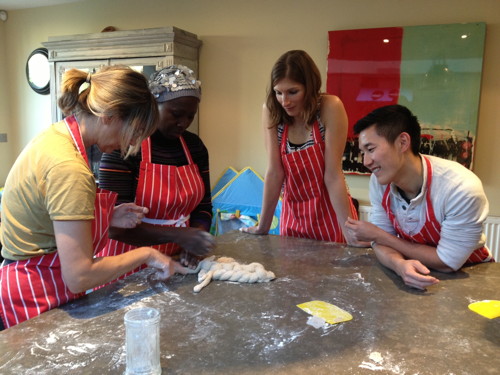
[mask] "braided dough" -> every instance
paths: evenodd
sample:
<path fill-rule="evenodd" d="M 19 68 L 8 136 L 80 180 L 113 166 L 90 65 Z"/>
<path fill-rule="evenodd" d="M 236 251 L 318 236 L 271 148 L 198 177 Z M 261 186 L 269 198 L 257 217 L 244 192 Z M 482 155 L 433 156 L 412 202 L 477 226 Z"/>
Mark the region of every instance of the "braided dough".
<path fill-rule="evenodd" d="M 196 269 L 187 271 L 190 273 L 198 273 L 198 278 L 199 284 L 194 287 L 193 290 L 196 294 L 207 285 L 209 284 L 211 280 L 231 281 L 243 283 L 254 283 L 269 282 L 275 278 L 274 272 L 266 271 L 261 263 L 253 263 L 246 265 L 237 263 L 233 258 L 225 257 L 220 257 L 216 261 L 214 255 L 201 261 Z"/>

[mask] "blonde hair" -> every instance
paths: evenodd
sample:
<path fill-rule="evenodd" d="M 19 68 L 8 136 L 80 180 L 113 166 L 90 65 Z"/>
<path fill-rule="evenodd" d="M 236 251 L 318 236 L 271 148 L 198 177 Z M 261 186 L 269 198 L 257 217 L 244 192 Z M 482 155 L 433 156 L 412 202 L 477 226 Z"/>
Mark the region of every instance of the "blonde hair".
<path fill-rule="evenodd" d="M 64 75 L 61 87 L 61 95 L 58 104 L 65 116 L 80 112 L 98 117 L 114 117 L 120 119 L 123 123 L 120 142 L 122 155 L 128 156 L 137 152 L 143 140 L 147 138 L 155 131 L 159 117 L 156 101 L 149 89 L 147 79 L 140 73 L 126 66 L 108 66 L 95 73 L 91 74 L 77 69 L 68 70 Z"/>

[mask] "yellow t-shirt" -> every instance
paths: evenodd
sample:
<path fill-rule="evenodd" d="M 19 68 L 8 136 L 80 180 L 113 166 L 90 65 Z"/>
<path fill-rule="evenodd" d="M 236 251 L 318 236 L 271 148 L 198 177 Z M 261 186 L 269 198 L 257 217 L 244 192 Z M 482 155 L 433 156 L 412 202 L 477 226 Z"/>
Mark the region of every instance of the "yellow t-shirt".
<path fill-rule="evenodd" d="M 85 161 L 75 146 L 64 122 L 59 122 L 49 127 L 30 142 L 20 154 L 9 173 L 6 181 L 2 199 L 2 223 L 0 230 L 2 246 L 2 256 L 7 259 L 20 260 L 56 251 L 56 244 L 53 225 L 54 220 L 92 220 L 94 216 L 94 205 L 96 186 L 94 178 Z"/>

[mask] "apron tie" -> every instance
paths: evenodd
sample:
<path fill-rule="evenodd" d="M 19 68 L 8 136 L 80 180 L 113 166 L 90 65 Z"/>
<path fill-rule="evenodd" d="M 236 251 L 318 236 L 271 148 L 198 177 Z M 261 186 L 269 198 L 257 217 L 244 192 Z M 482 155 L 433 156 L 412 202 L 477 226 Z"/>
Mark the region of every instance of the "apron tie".
<path fill-rule="evenodd" d="M 190 215 L 184 216 L 183 214 L 180 218 L 176 219 L 167 220 L 148 218 L 146 217 L 142 219 L 142 223 L 143 222 L 156 225 L 166 225 L 178 227 L 182 227 L 186 226 L 186 222 L 190 219 Z"/>

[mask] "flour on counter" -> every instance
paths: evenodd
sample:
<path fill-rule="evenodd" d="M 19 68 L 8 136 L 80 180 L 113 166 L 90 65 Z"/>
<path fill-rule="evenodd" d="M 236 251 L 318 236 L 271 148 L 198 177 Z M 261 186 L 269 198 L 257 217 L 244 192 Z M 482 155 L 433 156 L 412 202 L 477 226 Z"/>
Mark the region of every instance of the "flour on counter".
<path fill-rule="evenodd" d="M 355 273 L 353 274 L 354 278 L 353 277 L 354 281 L 358 281 L 359 282 L 368 289 L 369 288 L 371 287 L 371 283 L 365 281 L 361 273 Z"/>
<path fill-rule="evenodd" d="M 369 361 L 363 361 L 358 367 L 374 371 L 383 371 L 383 374 L 392 374 L 403 375 L 407 374 L 406 370 L 402 368 L 399 364 L 395 364 L 391 363 L 391 354 L 385 354 L 385 358 L 379 351 L 375 351 L 370 353 L 368 357 Z M 413 375 L 418 375 L 417 373 Z"/>
<path fill-rule="evenodd" d="M 307 321 L 307 324 L 312 326 L 317 329 L 319 328 L 323 328 L 329 324 L 322 318 L 318 316 L 310 316 Z"/>
<path fill-rule="evenodd" d="M 383 362 L 383 358 L 381 354 L 378 352 L 373 352 L 369 355 L 369 359 L 378 364 L 381 364 Z"/>
<path fill-rule="evenodd" d="M 276 336 L 270 336 L 270 339 L 266 342 L 264 344 L 263 348 L 259 354 L 265 356 L 270 354 L 275 351 L 283 349 L 286 345 L 290 344 L 303 334 L 305 330 L 295 331 L 290 332 L 286 330 L 279 329 L 274 331 Z M 259 341 L 262 340 L 260 337 Z"/>

